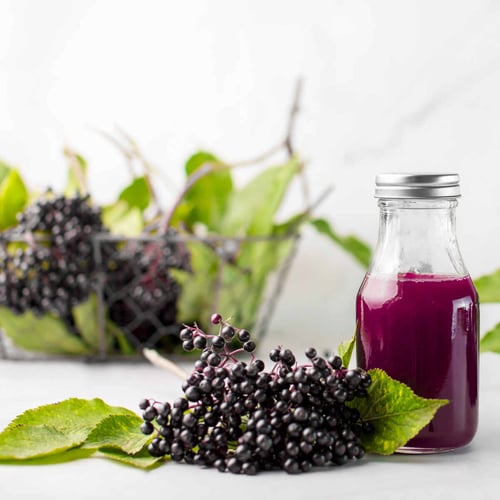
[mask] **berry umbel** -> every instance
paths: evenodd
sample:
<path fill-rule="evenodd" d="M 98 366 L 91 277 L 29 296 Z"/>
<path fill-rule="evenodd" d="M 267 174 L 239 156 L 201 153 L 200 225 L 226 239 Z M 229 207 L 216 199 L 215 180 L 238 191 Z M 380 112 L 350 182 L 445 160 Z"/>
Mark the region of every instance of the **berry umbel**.
<path fill-rule="evenodd" d="M 359 411 L 348 406 L 346 402 L 366 395 L 371 382 L 370 375 L 361 369 L 346 370 L 339 356 L 323 358 L 313 348 L 307 349 L 308 364 L 298 364 L 292 350 L 278 348 L 271 350 L 270 357 L 274 364 L 270 371 L 265 371 L 265 363 L 254 355 L 255 344 L 247 330 L 235 328 L 217 314 L 212 316 L 212 323 L 220 327 L 217 335 L 208 335 L 197 326 L 184 328 L 180 334 L 185 350 L 201 350 L 200 358 L 195 362 L 194 369 L 182 386 L 185 396 L 175 401 L 173 405 L 148 399 L 139 402 L 144 422 L 141 429 L 144 434 L 155 434 L 148 448 L 151 455 L 158 457 L 168 455 L 175 461 L 214 467 L 221 471 L 253 475 L 262 470 L 282 469 L 291 474 L 306 472 L 317 466 L 342 465 L 351 460 L 361 459 L 365 452 L 361 442 L 361 433 L 373 431 L 369 423 L 361 421 Z M 240 348 L 233 348 L 237 339 L 244 345 Z M 243 354 L 247 361 L 240 359 Z"/>

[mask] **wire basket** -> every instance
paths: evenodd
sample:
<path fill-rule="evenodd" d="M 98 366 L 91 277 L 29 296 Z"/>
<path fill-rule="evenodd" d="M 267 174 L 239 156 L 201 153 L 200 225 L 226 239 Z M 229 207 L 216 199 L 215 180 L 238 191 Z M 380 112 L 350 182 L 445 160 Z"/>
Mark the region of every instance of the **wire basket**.
<path fill-rule="evenodd" d="M 64 278 L 70 285 L 61 285 L 45 302 L 42 295 L 54 292 L 47 284 L 50 266 L 43 258 L 43 253 L 51 254 L 45 240 L 35 241 L 32 234 L 20 234 L 0 240 L 2 255 L 0 277 L 0 358 L 28 360 L 45 359 L 76 359 L 93 361 L 142 359 L 142 348 L 153 348 L 169 354 L 181 352 L 178 334 L 183 324 L 198 324 L 208 332 L 211 327 L 209 320 L 211 313 L 218 312 L 239 326 L 252 330 L 256 339 L 264 337 L 294 257 L 299 239 L 297 234 L 281 237 L 257 237 L 235 238 L 216 236 L 198 237 L 174 233 L 163 236 L 147 235 L 134 238 L 125 238 L 102 233 L 92 237 L 92 259 L 86 273 L 66 273 Z M 42 254 L 31 269 L 16 270 L 16 255 L 30 248 L 42 248 Z M 261 254 L 267 261 L 258 258 Z M 79 279 L 83 286 L 78 288 Z"/>

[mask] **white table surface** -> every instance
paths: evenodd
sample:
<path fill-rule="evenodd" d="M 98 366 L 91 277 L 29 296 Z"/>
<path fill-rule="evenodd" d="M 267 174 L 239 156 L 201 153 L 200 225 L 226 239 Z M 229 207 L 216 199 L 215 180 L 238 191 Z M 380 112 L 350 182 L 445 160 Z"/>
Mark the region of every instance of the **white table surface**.
<path fill-rule="evenodd" d="M 17 499 L 147 499 L 151 498 L 176 499 L 230 498 L 236 500 L 250 499 L 341 498 L 347 500 L 362 498 L 371 499 L 500 499 L 500 355 L 484 354 L 481 358 L 480 422 L 478 434 L 471 445 L 463 450 L 441 455 L 423 456 L 396 455 L 389 457 L 368 456 L 359 462 L 340 467 L 330 467 L 292 477 L 281 471 L 261 473 L 252 477 L 225 473 L 192 465 L 171 463 L 147 472 L 102 459 L 92 458 L 54 465 L 0 465 L 0 500 Z M 0 360 L 0 428 L 4 427 L 16 416 L 28 408 L 73 397 L 87 398 L 100 397 L 110 404 L 136 409 L 137 402 L 143 397 L 152 397 L 161 400 L 171 400 L 181 394 L 180 381 L 172 375 L 147 364 L 87 364 L 76 362 L 25 362 Z"/>

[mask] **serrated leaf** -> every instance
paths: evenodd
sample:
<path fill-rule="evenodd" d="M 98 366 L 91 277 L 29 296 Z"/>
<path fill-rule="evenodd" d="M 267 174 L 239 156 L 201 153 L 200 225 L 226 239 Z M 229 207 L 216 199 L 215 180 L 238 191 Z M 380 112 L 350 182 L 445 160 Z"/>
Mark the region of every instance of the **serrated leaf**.
<path fill-rule="evenodd" d="M 21 460 L 39 457 L 49 454 L 55 454 L 79 445 L 81 441 L 78 437 L 69 435 L 61 432 L 51 425 L 17 425 L 9 428 L 0 434 L 0 460 Z"/>
<path fill-rule="evenodd" d="M 232 191 L 225 216 L 220 225 L 219 232 L 227 236 L 244 236 L 271 235 L 274 230 L 276 213 L 280 207 L 290 183 L 299 170 L 299 162 L 294 157 L 284 165 L 268 168 L 255 177 L 241 189 Z"/>
<path fill-rule="evenodd" d="M 480 352 L 491 352 L 500 353 L 500 323 L 498 323 L 493 329 L 489 331 L 481 338 L 480 343 Z"/>
<path fill-rule="evenodd" d="M 30 466 L 41 465 L 51 465 L 65 463 L 77 460 L 91 457 L 96 451 L 95 449 L 84 449 L 80 447 L 65 449 L 60 452 L 56 452 L 53 454 L 45 455 L 37 457 L 22 459 L 0 459 L 0 465 Z"/>
<path fill-rule="evenodd" d="M 481 303 L 489 303 L 500 302 L 500 269 L 488 275 L 485 275 L 473 281 L 478 293 L 479 297 Z"/>
<path fill-rule="evenodd" d="M 63 151 L 69 162 L 67 185 L 64 192 L 65 196 L 70 197 L 79 194 L 83 194 L 86 192 L 87 182 L 88 166 L 84 157 L 77 153 L 67 150 Z"/>
<path fill-rule="evenodd" d="M 329 222 L 324 219 L 315 219 L 310 221 L 311 225 L 320 233 L 328 237 L 358 261 L 363 267 L 368 268 L 371 258 L 371 250 L 369 246 L 356 237 L 351 235 L 345 236 L 340 236 L 333 228 Z"/>
<path fill-rule="evenodd" d="M 130 455 L 113 449 L 101 449 L 98 454 L 105 458 L 117 461 L 124 464 L 146 470 L 148 470 L 162 464 L 165 460 L 164 458 L 151 456 L 146 449 L 142 450 L 138 453 L 134 455 Z"/>
<path fill-rule="evenodd" d="M 116 448 L 129 455 L 133 455 L 139 452 L 152 438 L 145 435 L 140 431 L 140 427 L 143 422 L 141 418 L 136 415 L 112 415 L 99 422 L 89 435 L 84 444 L 84 448 Z"/>
<path fill-rule="evenodd" d="M 109 406 L 100 399 L 84 400 L 86 399 L 71 398 L 58 403 L 42 406 L 28 410 L 14 419 L 0 435 L 0 458 L 5 459 L 24 459 L 56 454 L 82 444 L 94 428 L 103 420 L 111 415 L 117 415 L 136 416 L 133 412 L 124 408 Z M 22 443 L 22 450 L 16 451 L 17 443 Z"/>
<path fill-rule="evenodd" d="M 130 207 L 135 207 L 142 211 L 146 209 L 151 204 L 151 193 L 146 177 L 142 176 L 133 179 L 132 183 L 123 190 L 122 191 L 119 196 L 119 200 L 125 201 Z"/>
<path fill-rule="evenodd" d="M 109 230 L 112 234 L 121 236 L 134 237 L 140 235 L 144 228 L 144 222 L 141 211 L 138 207 L 130 206 L 127 202 L 120 200 L 115 203 L 102 208 L 102 219 L 103 223 Z"/>
<path fill-rule="evenodd" d="M 378 369 L 368 370 L 373 380 L 366 398 L 358 399 L 348 404 L 359 410 L 363 421 L 371 422 L 375 429 L 375 433 L 363 435 L 362 443 L 367 452 L 388 455 L 393 453 L 399 448 L 403 446 L 431 421 L 438 409 L 450 402 L 448 400 L 428 399 L 417 396 L 409 387 L 398 381 L 393 379 L 382 370 Z"/>
<path fill-rule="evenodd" d="M 2 230 L 17 224 L 17 214 L 24 209 L 28 201 L 28 191 L 19 173 L 16 169 L 11 169 L 2 181 L 0 185 L 0 230 Z"/>
<path fill-rule="evenodd" d="M 342 359 L 342 364 L 344 367 L 348 367 L 351 359 L 355 344 L 356 339 L 355 334 L 351 339 L 343 342 L 339 345 L 338 350 L 338 354 Z"/>
<path fill-rule="evenodd" d="M 227 209 L 228 198 L 233 189 L 233 183 L 231 174 L 228 168 L 210 152 L 200 151 L 190 157 L 186 163 L 185 170 L 188 180 L 201 168 L 208 164 L 214 170 L 199 178 L 186 193 L 183 200 L 177 208 L 172 218 L 172 225 L 175 226 L 180 223 L 191 229 L 197 223 L 203 224 L 211 230 L 216 230 Z"/>
<path fill-rule="evenodd" d="M 81 355 L 89 353 L 89 346 L 73 334 L 69 332 L 63 322 L 58 318 L 50 314 L 46 314 L 38 318 L 32 312 L 28 311 L 22 314 L 15 314 L 6 307 L 0 306 L 0 325 L 5 332 L 17 347 L 30 351 L 37 352 L 42 352 L 50 354 L 62 354 Z"/>
<path fill-rule="evenodd" d="M 61 432 L 80 433 L 86 437 L 88 434 L 97 424 L 110 415 L 122 415 L 135 416 L 134 412 L 122 407 L 111 406 L 106 403 L 100 398 L 89 399 L 74 398 L 70 398 L 60 402 L 46 405 L 27 410 L 12 421 L 7 428 L 20 425 L 52 425 Z"/>

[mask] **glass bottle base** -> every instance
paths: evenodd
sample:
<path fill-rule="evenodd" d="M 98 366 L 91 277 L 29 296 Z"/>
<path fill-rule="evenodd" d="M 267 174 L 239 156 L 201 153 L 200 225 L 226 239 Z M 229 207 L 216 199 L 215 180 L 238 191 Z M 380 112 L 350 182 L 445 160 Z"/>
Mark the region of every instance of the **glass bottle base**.
<path fill-rule="evenodd" d="M 396 453 L 403 454 L 411 454 L 415 455 L 428 454 L 434 454 L 451 452 L 458 449 L 460 447 L 442 447 L 430 448 L 414 447 L 410 447 L 404 446 L 396 450 Z"/>

